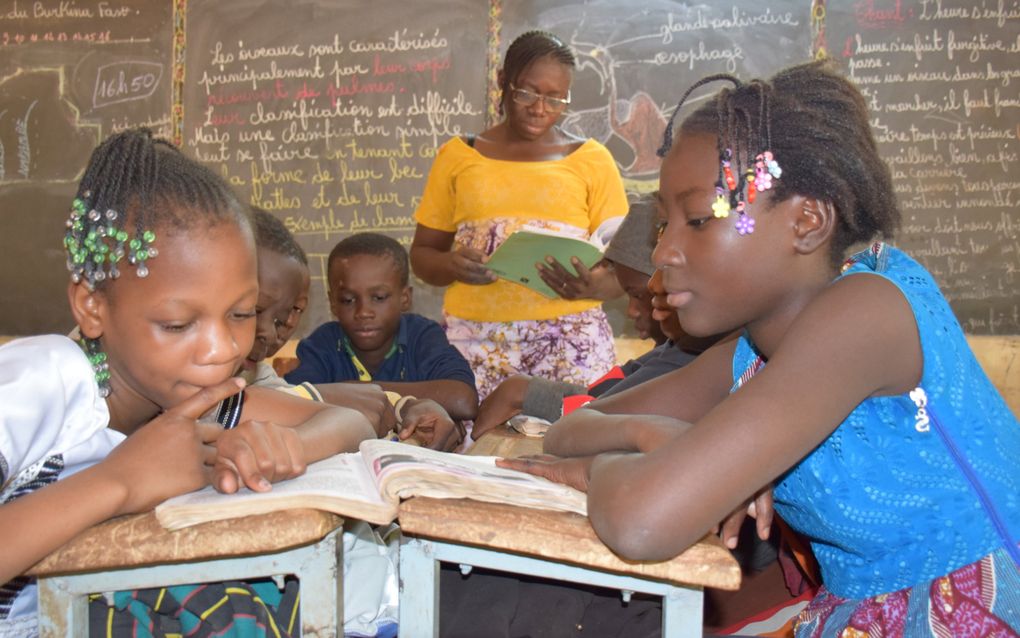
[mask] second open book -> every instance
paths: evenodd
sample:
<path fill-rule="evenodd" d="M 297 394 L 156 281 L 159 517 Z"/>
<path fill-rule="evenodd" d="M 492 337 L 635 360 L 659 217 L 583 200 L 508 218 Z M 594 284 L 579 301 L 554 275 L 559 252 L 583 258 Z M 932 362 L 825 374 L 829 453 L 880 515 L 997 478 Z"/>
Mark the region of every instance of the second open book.
<path fill-rule="evenodd" d="M 361 443 L 359 452 L 339 455 L 311 464 L 303 476 L 275 484 L 270 492 L 259 493 L 244 489 L 235 494 L 220 494 L 210 487 L 172 498 L 157 507 L 155 513 L 163 527 L 172 530 L 200 523 L 293 508 L 315 508 L 378 524 L 388 523 L 397 517 L 400 499 L 415 496 L 439 498 L 464 498 L 534 508 L 586 514 L 586 495 L 575 489 L 524 473 L 495 466 L 495 457 L 455 455 L 384 440 L 369 440 Z"/>

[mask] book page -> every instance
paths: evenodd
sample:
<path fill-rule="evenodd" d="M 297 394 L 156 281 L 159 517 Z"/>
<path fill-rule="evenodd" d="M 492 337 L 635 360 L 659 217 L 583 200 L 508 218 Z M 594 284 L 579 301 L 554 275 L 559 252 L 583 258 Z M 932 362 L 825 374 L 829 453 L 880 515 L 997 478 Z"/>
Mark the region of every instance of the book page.
<path fill-rule="evenodd" d="M 496 467 L 496 457 L 461 455 L 408 446 L 384 440 L 372 440 L 361 443 L 361 451 L 366 465 L 373 473 L 382 493 L 389 498 L 405 498 L 413 496 L 425 496 L 437 498 L 463 498 L 537 508 L 586 514 L 586 495 L 576 489 L 519 471 Z"/>
<path fill-rule="evenodd" d="M 211 487 L 172 498 L 156 507 L 156 517 L 166 529 L 176 529 L 199 523 L 298 507 L 311 507 L 382 524 L 391 521 L 396 512 L 396 501 L 388 502 L 381 497 L 373 479 L 359 453 L 348 453 L 334 456 L 309 465 L 304 475 L 274 484 L 269 492 L 255 492 L 244 487 L 234 494 L 221 494 Z"/>

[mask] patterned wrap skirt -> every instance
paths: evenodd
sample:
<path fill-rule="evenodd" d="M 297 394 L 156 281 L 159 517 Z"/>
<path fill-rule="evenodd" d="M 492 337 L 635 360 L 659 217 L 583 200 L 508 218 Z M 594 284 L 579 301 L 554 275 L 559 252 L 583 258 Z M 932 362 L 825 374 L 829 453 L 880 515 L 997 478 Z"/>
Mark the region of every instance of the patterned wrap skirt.
<path fill-rule="evenodd" d="M 469 362 L 475 375 L 479 398 L 483 399 L 505 379 L 516 374 L 524 374 L 586 386 L 606 373 L 614 366 L 616 357 L 612 329 L 602 308 L 593 309 L 548 320 L 526 320 L 511 322 L 476 322 L 448 315 L 444 317 L 447 337 Z"/>
<path fill-rule="evenodd" d="M 1015 564 L 1003 548 L 976 562 L 969 564 L 941 577 L 902 590 L 865 599 L 843 599 L 828 592 L 823 586 L 817 596 L 801 613 L 795 625 L 796 638 L 932 637 L 945 638 L 1003 638 L 1020 636 L 1020 566 Z"/>

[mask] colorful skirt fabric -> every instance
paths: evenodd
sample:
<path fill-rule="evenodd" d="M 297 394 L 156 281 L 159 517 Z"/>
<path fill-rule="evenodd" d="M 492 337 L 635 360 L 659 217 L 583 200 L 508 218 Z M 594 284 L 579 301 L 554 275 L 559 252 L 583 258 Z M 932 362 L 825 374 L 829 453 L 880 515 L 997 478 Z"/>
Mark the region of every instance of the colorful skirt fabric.
<path fill-rule="evenodd" d="M 602 308 L 593 309 L 549 320 L 531 320 L 511 322 L 477 322 L 446 315 L 444 319 L 448 340 L 461 352 L 473 369 L 480 399 L 484 398 L 503 380 L 516 374 L 526 374 L 585 386 L 602 376 L 615 365 L 615 350 L 612 330 Z"/>
<path fill-rule="evenodd" d="M 108 638 L 157 638 L 173 636 L 243 638 L 289 638 L 300 634 L 298 581 L 287 579 L 284 590 L 279 590 L 273 580 L 265 579 L 248 582 L 228 582 L 200 585 L 186 585 L 130 591 L 114 592 L 112 605 L 100 594 L 90 600 L 90 636 Z"/>
<path fill-rule="evenodd" d="M 978 561 L 960 568 L 945 576 L 902 590 L 865 599 L 849 600 L 831 594 L 823 586 L 818 595 L 801 613 L 795 625 L 796 638 L 932 637 L 943 638 L 1003 638 L 1020 636 L 1020 568 L 1013 562 L 1003 548 Z"/>

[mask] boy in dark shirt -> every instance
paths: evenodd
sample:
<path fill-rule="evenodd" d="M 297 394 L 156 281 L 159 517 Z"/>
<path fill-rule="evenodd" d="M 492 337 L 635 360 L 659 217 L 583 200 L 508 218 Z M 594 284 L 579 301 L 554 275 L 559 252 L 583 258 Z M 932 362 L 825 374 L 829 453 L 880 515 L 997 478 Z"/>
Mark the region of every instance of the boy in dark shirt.
<path fill-rule="evenodd" d="M 314 383 L 327 400 L 330 389 L 321 385 L 342 382 L 372 382 L 391 392 L 436 400 L 456 420 L 474 419 L 478 403 L 473 373 L 464 357 L 449 343 L 441 326 L 434 321 L 410 312 L 412 292 L 409 282 L 409 268 L 406 250 L 392 238 L 376 233 L 359 233 L 343 240 L 334 247 L 328 259 L 328 285 L 331 310 L 337 321 L 324 323 L 296 347 L 300 365 L 284 377 L 291 384 Z"/>

